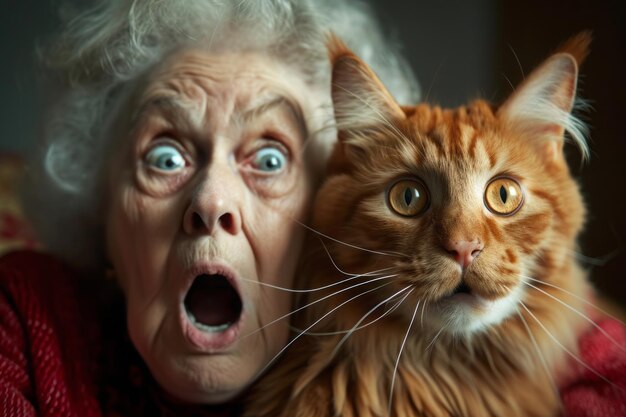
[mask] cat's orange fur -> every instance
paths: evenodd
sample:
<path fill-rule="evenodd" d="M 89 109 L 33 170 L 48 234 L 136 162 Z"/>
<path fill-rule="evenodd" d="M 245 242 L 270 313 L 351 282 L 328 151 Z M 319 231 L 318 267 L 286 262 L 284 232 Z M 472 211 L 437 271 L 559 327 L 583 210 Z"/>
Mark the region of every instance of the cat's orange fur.
<path fill-rule="evenodd" d="M 572 360 L 563 348 L 575 354 L 577 337 L 587 324 L 579 315 L 547 294 L 582 312 L 584 302 L 542 281 L 583 297 L 591 295 L 584 272 L 574 260 L 575 241 L 584 221 L 584 206 L 576 183 L 571 177 L 562 150 L 567 122 L 574 102 L 578 65 L 587 53 L 589 34 L 580 34 L 540 65 L 502 106 L 494 107 L 482 100 L 451 110 L 424 105 L 400 108 L 367 66 L 337 40 L 330 41 L 333 70 L 333 96 L 340 139 L 329 165 L 328 178 L 317 195 L 312 228 L 339 241 L 370 250 L 366 251 L 326 239 L 327 254 L 316 235 L 310 236 L 301 288 L 320 288 L 346 279 L 344 272 L 359 274 L 384 270 L 392 276 L 340 292 L 337 291 L 381 275 L 362 276 L 333 287 L 308 293 L 298 304 L 318 302 L 304 309 L 294 325 L 313 334 L 299 337 L 272 371 L 261 380 L 251 399 L 248 416 L 334 416 L 359 417 L 398 416 L 558 416 L 560 405 L 557 387 Z M 485 246 L 462 276 L 474 295 L 493 302 L 517 290 L 521 303 L 502 320 L 464 333 L 463 322 L 453 323 L 454 308 L 447 312 L 436 307 L 458 287 L 461 277 L 445 245 L 454 239 L 476 240 Z M 397 215 L 386 202 L 389 186 L 399 178 L 417 178 L 428 186 L 429 206 L 422 214 L 410 218 Z M 501 175 L 517 179 L 526 194 L 521 210 L 507 217 L 489 212 L 484 203 L 484 189 L 491 178 Z M 392 313 L 386 314 L 399 296 L 370 314 L 360 325 L 378 320 L 353 332 L 337 349 L 345 334 L 318 335 L 351 329 L 375 306 L 404 287 L 409 294 Z M 410 321 L 414 321 L 400 357 L 397 372 L 393 372 Z M 533 113 L 537 110 L 556 111 L 554 119 Z M 313 323 L 340 305 L 338 309 L 312 327 Z"/>

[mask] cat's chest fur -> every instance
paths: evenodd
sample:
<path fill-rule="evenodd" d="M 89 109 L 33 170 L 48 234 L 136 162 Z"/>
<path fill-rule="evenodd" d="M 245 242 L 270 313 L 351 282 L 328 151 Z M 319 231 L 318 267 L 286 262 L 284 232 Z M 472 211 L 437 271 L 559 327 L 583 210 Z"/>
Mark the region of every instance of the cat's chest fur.
<path fill-rule="evenodd" d="M 583 324 L 580 317 L 571 315 L 565 307 L 535 308 L 533 314 L 540 315 L 541 325 L 523 311 L 500 326 L 469 338 L 452 337 L 424 324 L 419 305 L 416 310 L 396 308 L 395 312 L 381 319 L 375 314 L 360 322 L 360 328 L 345 339 L 345 331 L 333 336 L 304 336 L 293 350 L 302 362 L 294 386 L 294 393 L 315 386 L 323 387 L 332 394 L 317 403 L 329 408 L 328 415 L 354 416 L 377 416 L 396 415 L 441 417 L 447 416 L 557 416 L 561 407 L 557 389 L 561 377 L 566 377 L 568 362 L 562 351 L 555 347 L 553 338 L 575 353 L 576 335 Z M 332 325 L 321 326 L 315 330 L 320 333 L 354 328 L 355 323 L 374 307 L 373 300 L 352 309 L 349 313 L 333 318 Z M 326 306 L 312 307 L 307 323 L 318 319 L 329 311 Z M 582 274 L 581 270 L 565 268 L 561 272 L 568 275 Z M 574 307 L 582 308 L 573 300 L 568 300 Z M 352 298 L 346 295 L 338 304 Z M 549 335 L 541 326 L 548 326 Z M 390 302 L 389 309 L 396 307 Z"/>

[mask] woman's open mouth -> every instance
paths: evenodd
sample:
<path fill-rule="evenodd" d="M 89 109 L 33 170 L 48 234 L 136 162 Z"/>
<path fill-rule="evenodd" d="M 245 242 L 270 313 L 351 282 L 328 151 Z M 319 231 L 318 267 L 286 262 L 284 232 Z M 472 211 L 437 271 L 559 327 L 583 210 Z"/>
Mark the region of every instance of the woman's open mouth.
<path fill-rule="evenodd" d="M 184 300 L 184 304 L 186 312 L 189 317 L 192 324 L 201 330 L 208 332 L 222 332 L 238 321 L 242 311 L 242 304 L 239 295 L 227 278 L 221 275 L 208 275 L 204 274 L 196 277 Z"/>
<path fill-rule="evenodd" d="M 243 308 L 242 300 L 237 290 L 229 278 L 220 274 L 202 274 L 195 277 L 183 301 L 184 314 L 183 323 L 183 329 L 188 339 L 195 345 L 203 349 L 219 349 L 225 347 L 234 341 L 238 332 L 238 325 L 241 319 Z"/>

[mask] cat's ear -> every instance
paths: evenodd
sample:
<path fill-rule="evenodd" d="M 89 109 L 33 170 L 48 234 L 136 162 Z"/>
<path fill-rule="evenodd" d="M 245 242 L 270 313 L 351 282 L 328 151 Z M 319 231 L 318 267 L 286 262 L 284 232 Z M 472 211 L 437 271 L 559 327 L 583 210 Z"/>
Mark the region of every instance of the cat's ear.
<path fill-rule="evenodd" d="M 404 112 L 373 71 L 363 62 L 340 40 L 336 36 L 330 35 L 328 42 L 329 55 L 332 68 L 332 81 L 331 90 L 336 122 L 339 131 L 357 131 L 369 128 L 373 126 L 380 126 L 404 117 Z"/>
<path fill-rule="evenodd" d="M 498 109 L 498 117 L 510 127 L 531 138 L 537 138 L 540 142 L 540 147 L 546 156 L 554 158 L 562 154 L 563 137 L 566 130 L 581 150 L 583 158 L 587 158 L 589 152 L 585 141 L 586 129 L 584 124 L 572 114 L 576 93 L 578 74 L 578 67 L 587 55 L 592 35 L 588 32 L 583 32 L 567 41 L 555 54 L 550 57 L 536 69 L 529 76 L 505 103 Z"/>

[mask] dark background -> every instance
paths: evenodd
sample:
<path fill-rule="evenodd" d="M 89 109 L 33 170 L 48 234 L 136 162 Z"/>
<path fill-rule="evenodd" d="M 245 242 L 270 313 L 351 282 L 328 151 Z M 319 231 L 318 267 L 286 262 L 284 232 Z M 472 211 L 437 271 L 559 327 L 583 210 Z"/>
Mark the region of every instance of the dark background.
<path fill-rule="evenodd" d="M 626 117 L 626 13 L 620 12 L 619 1 L 545 0 L 504 1 L 488 0 L 417 1 L 369 0 L 381 19 L 386 32 L 401 45 L 421 84 L 423 97 L 434 103 L 446 106 L 456 106 L 479 96 L 498 102 L 511 92 L 509 81 L 515 85 L 563 41 L 581 30 L 591 29 L 594 36 L 590 55 L 581 68 L 580 94 L 594 107 L 585 117 L 591 127 L 591 163 L 581 166 L 579 154 L 571 147 L 570 154 L 574 175 L 580 180 L 589 209 L 587 228 L 581 239 L 581 253 L 590 258 L 583 261 L 591 270 L 592 279 L 601 292 L 626 308 L 626 135 L 622 134 Z M 37 72 L 34 66 L 34 45 L 58 25 L 56 13 L 60 0 L 0 0 L 0 98 L 0 127 L 0 151 L 23 153 L 33 144 L 37 128 L 36 115 L 41 104 Z"/>

